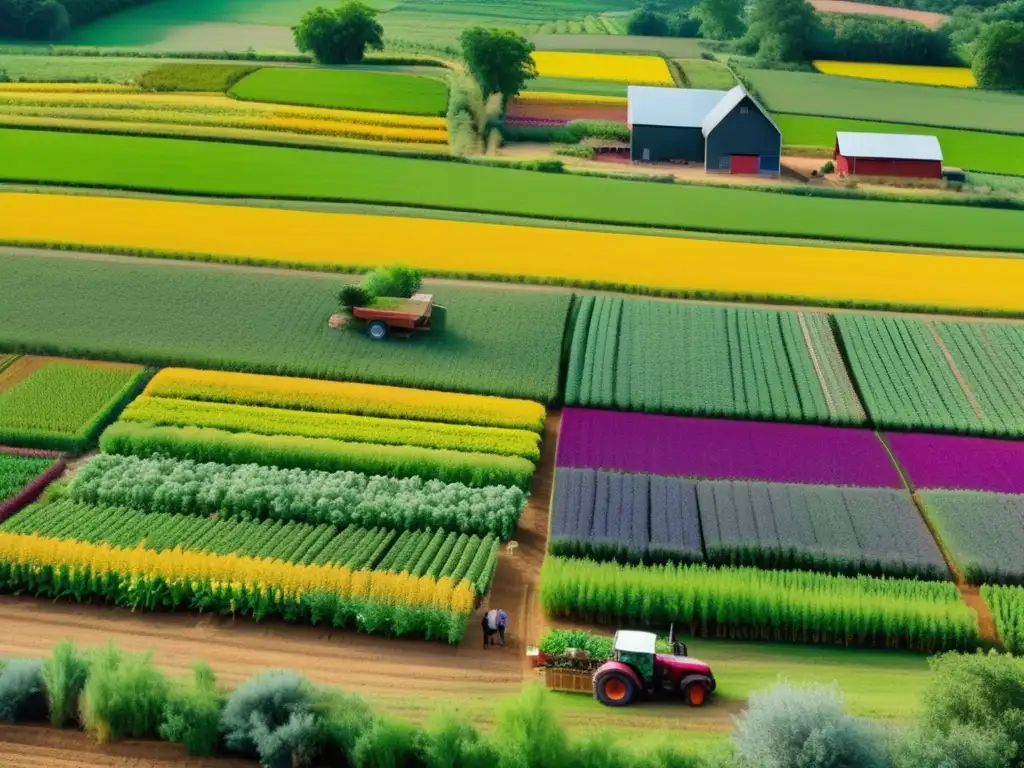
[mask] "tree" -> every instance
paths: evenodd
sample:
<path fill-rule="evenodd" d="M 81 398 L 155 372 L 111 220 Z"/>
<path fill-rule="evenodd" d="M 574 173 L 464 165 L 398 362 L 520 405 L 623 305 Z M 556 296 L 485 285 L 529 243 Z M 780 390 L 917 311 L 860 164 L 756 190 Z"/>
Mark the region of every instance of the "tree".
<path fill-rule="evenodd" d="M 631 35 L 652 36 L 662 37 L 670 34 L 669 22 L 667 16 L 646 5 L 635 11 L 630 17 L 627 23 L 627 33 Z"/>
<path fill-rule="evenodd" d="M 740 37 L 744 32 L 744 24 L 741 17 L 745 7 L 745 0 L 702 0 L 692 11 L 692 16 L 701 22 L 701 35 L 705 38 L 719 40 L 726 40 Z"/>
<path fill-rule="evenodd" d="M 377 11 L 356 0 L 349 0 L 333 10 L 320 6 L 308 11 L 296 26 L 292 28 L 296 47 L 303 52 L 311 52 L 318 62 L 326 64 L 351 64 L 361 62 L 368 47 L 377 50 L 383 49 L 383 29 L 376 19 Z"/>
<path fill-rule="evenodd" d="M 979 85 L 984 88 L 998 90 L 1024 90 L 1024 22 L 1000 21 L 986 26 L 979 35 L 972 64 L 972 70 Z"/>
<path fill-rule="evenodd" d="M 511 30 L 486 29 L 479 26 L 463 30 L 460 40 L 464 57 L 471 73 L 478 83 L 485 101 L 491 94 L 500 94 L 505 101 L 517 94 L 528 80 L 536 77 L 536 68 L 531 55 L 534 49 L 531 43 Z"/>
<path fill-rule="evenodd" d="M 814 43 L 821 35 L 821 24 L 815 9 L 805 0 L 755 0 L 751 14 L 746 43 L 746 47 L 756 53 L 758 60 L 764 63 L 781 62 L 795 62 L 807 60 Z"/>

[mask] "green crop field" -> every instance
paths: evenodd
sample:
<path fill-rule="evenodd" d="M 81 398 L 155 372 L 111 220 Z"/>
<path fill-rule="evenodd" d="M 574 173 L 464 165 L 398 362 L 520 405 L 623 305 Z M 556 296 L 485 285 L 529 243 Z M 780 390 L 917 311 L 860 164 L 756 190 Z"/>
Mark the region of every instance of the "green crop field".
<path fill-rule="evenodd" d="M 354 327 L 341 332 L 328 328 L 328 318 L 337 308 L 335 297 L 342 281 L 311 275 L 284 276 L 263 272 L 194 269 L 163 262 L 107 263 L 60 258 L 0 256 L 0 284 L 19 301 L 0 303 L 0 349 L 36 349 L 109 359 L 354 380 L 550 400 L 556 395 L 563 329 L 570 297 L 546 292 L 515 292 L 466 287 L 438 289 L 437 300 L 447 308 L 446 328 L 409 341 L 374 342 Z"/>
<path fill-rule="evenodd" d="M 639 53 L 652 53 L 674 58 L 699 58 L 702 49 L 700 40 L 693 38 L 654 37 L 640 36 L 614 36 L 555 34 L 536 34 L 530 38 L 537 50 Z M 629 4 L 629 10 L 635 9 L 635 4 Z"/>
<path fill-rule="evenodd" d="M 730 90 L 736 83 L 735 78 L 730 70 L 724 65 L 718 62 L 702 59 L 695 59 L 688 58 L 675 60 L 684 72 L 691 88 L 713 90 Z"/>
<path fill-rule="evenodd" d="M 133 81 L 144 73 L 164 63 L 162 59 L 102 57 L 0 54 L 0 66 L 12 80 L 36 82 L 74 82 L 91 81 L 121 83 Z"/>
<path fill-rule="evenodd" d="M 816 313 L 763 311 L 640 300 L 582 296 L 573 334 L 564 399 L 568 405 L 713 416 L 845 424 L 863 424 L 866 417 L 851 383 L 825 315 Z"/>
<path fill-rule="evenodd" d="M 836 131 L 854 131 L 884 133 L 926 133 L 937 136 L 940 142 L 945 163 L 969 170 L 995 173 L 1024 175 L 1024 135 L 1014 135 L 941 128 L 924 128 L 920 126 L 839 118 L 829 118 L 784 114 L 773 115 L 782 130 L 785 144 L 793 146 L 812 146 L 833 149 Z"/>
<path fill-rule="evenodd" d="M 251 65 L 215 64 L 171 62 L 160 64 L 137 79 L 139 86 L 149 90 L 160 91 L 209 92 L 223 93 L 239 80 L 258 69 Z M 294 70 L 300 72 L 304 70 Z"/>
<path fill-rule="evenodd" d="M 1024 134 L 1024 96 L 978 89 L 939 87 L 830 76 L 815 73 L 769 70 L 742 69 L 741 74 L 749 80 L 766 106 L 774 112 L 902 123 L 910 125 L 957 128 L 971 130 Z M 784 141 L 791 144 L 790 138 L 784 135 Z"/>
<path fill-rule="evenodd" d="M 841 314 L 834 317 L 851 370 L 872 423 L 885 429 L 942 431 L 1018 438 L 1024 435 L 1024 405 L 1020 400 L 1020 381 L 1024 373 L 1024 327 L 1013 324 L 921 320 L 908 317 L 874 317 L 865 315 Z"/>
<path fill-rule="evenodd" d="M 230 95 L 242 100 L 402 114 L 443 116 L 447 108 L 447 87 L 444 81 L 438 78 L 360 70 L 324 70 L 281 68 L 266 68 L 257 71 L 238 81 L 230 91 Z"/>
<path fill-rule="evenodd" d="M 9 180 L 235 196 L 311 198 L 530 216 L 587 222 L 871 242 L 1024 251 L 1024 211 L 917 203 L 835 199 L 705 186 L 674 185 L 526 171 L 415 159 L 193 141 L 6 129 L 0 131 L 0 178 Z"/>
<path fill-rule="evenodd" d="M 537 91 L 612 96 L 626 96 L 628 86 L 624 83 L 598 80 L 587 80 L 572 78 L 539 77 L 527 82 L 524 91 Z"/>

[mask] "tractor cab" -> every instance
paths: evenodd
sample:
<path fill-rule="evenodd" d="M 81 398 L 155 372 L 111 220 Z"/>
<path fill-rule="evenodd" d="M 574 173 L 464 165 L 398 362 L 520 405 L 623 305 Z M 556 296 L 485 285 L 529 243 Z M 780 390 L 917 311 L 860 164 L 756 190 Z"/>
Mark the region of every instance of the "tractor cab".
<path fill-rule="evenodd" d="M 648 632 L 621 630 L 615 633 L 613 644 L 613 659 L 600 667 L 594 675 L 593 688 L 595 699 L 608 706 L 627 706 L 641 696 L 653 697 L 664 696 L 683 699 L 693 706 L 700 706 L 715 689 L 716 683 L 708 664 L 688 656 L 685 644 L 675 640 L 672 632 L 672 655 L 656 653 L 656 634 Z"/>

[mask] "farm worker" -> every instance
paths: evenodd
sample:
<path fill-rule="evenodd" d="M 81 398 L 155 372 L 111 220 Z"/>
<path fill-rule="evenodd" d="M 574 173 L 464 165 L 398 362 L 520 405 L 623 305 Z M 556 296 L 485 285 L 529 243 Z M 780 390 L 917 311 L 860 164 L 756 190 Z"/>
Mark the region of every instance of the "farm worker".
<path fill-rule="evenodd" d="M 497 616 L 497 630 L 499 634 L 501 645 L 505 647 L 505 634 L 508 622 L 508 614 L 501 609 L 498 609 Z"/>
<path fill-rule="evenodd" d="M 496 609 L 492 609 L 484 614 L 481 624 L 482 624 L 484 647 L 485 649 L 489 645 L 493 645 L 493 636 L 498 630 L 498 617 L 499 611 Z"/>

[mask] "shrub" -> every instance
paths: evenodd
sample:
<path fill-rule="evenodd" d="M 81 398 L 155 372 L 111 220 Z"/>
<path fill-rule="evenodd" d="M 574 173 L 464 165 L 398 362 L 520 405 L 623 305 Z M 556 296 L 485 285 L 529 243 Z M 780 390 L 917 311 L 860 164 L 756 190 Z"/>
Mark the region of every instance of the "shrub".
<path fill-rule="evenodd" d="M 62 728 L 76 719 L 79 706 L 79 699 L 85 685 L 88 672 L 89 662 L 87 656 L 79 651 L 72 640 L 64 639 L 54 647 L 50 657 L 44 663 L 42 672 L 48 699 L 51 724 L 55 727 Z"/>
<path fill-rule="evenodd" d="M 835 172 L 835 164 L 831 159 L 822 165 L 819 170 L 821 174 L 826 174 Z"/>
<path fill-rule="evenodd" d="M 545 632 L 539 643 L 539 650 L 552 656 L 564 654 L 570 648 L 585 650 L 593 657 L 599 659 L 604 659 L 612 657 L 612 638 L 580 630 L 562 630 L 552 629 Z"/>
<path fill-rule="evenodd" d="M 563 768 L 568 760 L 569 750 L 566 734 L 555 718 L 549 694 L 541 685 L 531 685 L 524 688 L 519 696 L 507 702 L 500 710 L 497 723 L 497 739 L 502 748 L 497 768 Z"/>
<path fill-rule="evenodd" d="M 349 311 L 353 307 L 363 306 L 367 301 L 366 295 L 361 287 L 356 284 L 346 284 L 339 293 L 338 298 L 340 304 L 343 310 Z"/>
<path fill-rule="evenodd" d="M 47 711 L 47 703 L 41 661 L 32 659 L 14 659 L 6 662 L 0 669 L 0 723 L 10 723 L 45 719 Z"/>
<path fill-rule="evenodd" d="M 196 662 L 193 666 L 193 680 L 188 684 L 180 684 L 171 688 L 165 706 L 159 730 L 160 737 L 168 741 L 182 742 L 190 755 L 210 756 L 217 751 L 220 741 L 220 721 L 225 701 L 223 694 L 217 689 L 215 674 L 206 662 Z"/>
<path fill-rule="evenodd" d="M 321 758 L 328 765 L 344 765 L 352 763 L 351 757 L 357 741 L 362 733 L 373 725 L 375 719 L 367 702 L 359 696 L 332 689 L 320 689 L 316 693 L 311 709 L 317 716 L 317 739 L 320 746 Z"/>
<path fill-rule="evenodd" d="M 111 644 L 91 656 L 86 682 L 81 699 L 81 713 L 83 726 L 100 744 L 125 738 L 142 739 L 157 738 L 170 686 L 164 675 L 153 666 L 151 653 L 126 655 Z"/>
<path fill-rule="evenodd" d="M 498 750 L 481 736 L 471 725 L 449 713 L 442 715 L 424 735 L 423 744 L 423 754 L 429 768 L 493 768 L 498 764 L 499 758 Z"/>
<path fill-rule="evenodd" d="M 560 155 L 585 159 L 593 159 L 595 155 L 595 151 L 593 147 L 574 144 L 558 146 L 554 149 L 555 153 Z"/>
<path fill-rule="evenodd" d="M 371 300 L 380 297 L 391 297 L 406 298 L 419 291 L 422 283 L 422 271 L 402 265 L 393 265 L 375 269 L 366 275 L 361 283 L 361 287 L 366 297 Z"/>
<path fill-rule="evenodd" d="M 841 697 L 836 687 L 811 686 L 800 688 L 781 683 L 767 691 L 753 694 L 749 699 L 748 708 L 737 720 L 732 739 L 739 757 L 751 768 L 883 768 L 890 763 L 879 734 L 870 726 L 845 714 Z"/>
<path fill-rule="evenodd" d="M 354 763 L 361 768 L 419 768 L 427 765 L 424 755 L 424 750 L 420 732 L 408 723 L 392 719 L 378 720 L 358 738 L 353 752 Z"/>
<path fill-rule="evenodd" d="M 924 715 L 910 738 L 902 761 L 906 764 L 911 757 L 919 757 L 926 762 L 934 757 L 937 751 L 928 743 L 950 743 L 963 738 L 962 763 L 936 764 L 956 767 L 985 766 L 999 755 L 1012 753 L 1012 758 L 1000 764 L 1012 768 L 1024 767 L 1024 660 L 994 652 L 969 655 L 946 653 L 930 660 L 932 674 L 923 698 Z"/>
<path fill-rule="evenodd" d="M 1013 763 L 1016 749 L 1004 732 L 996 730 L 989 730 L 961 723 L 952 723 L 943 733 L 928 727 L 916 726 L 911 729 L 897 751 L 895 763 L 896 768 L 1005 768 Z"/>
<path fill-rule="evenodd" d="M 299 723 L 291 718 L 309 714 L 314 688 L 304 677 L 296 673 L 285 671 L 271 671 L 254 675 L 236 689 L 228 698 L 220 720 L 220 727 L 227 747 L 250 757 L 258 757 L 260 743 L 267 747 L 275 730 L 288 726 L 291 732 L 298 730 Z"/>

